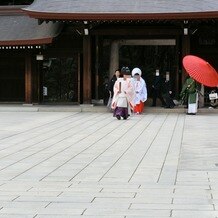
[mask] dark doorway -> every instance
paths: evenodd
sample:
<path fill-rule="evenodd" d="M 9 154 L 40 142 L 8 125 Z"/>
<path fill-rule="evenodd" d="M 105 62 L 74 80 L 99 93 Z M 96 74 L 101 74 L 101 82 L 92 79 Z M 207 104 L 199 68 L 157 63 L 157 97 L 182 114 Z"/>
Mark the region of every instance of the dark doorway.
<path fill-rule="evenodd" d="M 3 102 L 24 102 L 25 98 L 25 62 L 24 58 L 15 58 L 1 57 L 0 60 L 0 101 Z"/>
<path fill-rule="evenodd" d="M 151 93 L 151 88 L 153 77 L 155 73 L 156 69 L 159 69 L 162 76 L 165 77 L 167 71 L 168 72 L 170 73 L 170 79 L 174 87 L 172 88 L 176 89 L 177 81 L 177 67 L 176 50 L 176 46 L 171 45 L 165 46 L 158 45 L 154 46 L 155 45 L 145 46 L 138 45 L 136 46 L 124 45 L 120 47 L 119 52 L 119 62 L 120 66 L 127 66 L 131 69 L 138 67 L 142 70 L 142 76 L 145 80 L 147 85 L 149 96 Z"/>
<path fill-rule="evenodd" d="M 80 73 L 78 69 L 79 62 L 78 60 L 78 56 L 75 55 L 75 57 L 63 58 L 50 58 L 44 61 L 43 64 L 42 78 L 43 82 L 43 102 L 58 103 L 65 103 L 63 102 L 70 103 L 79 103 L 80 99 L 79 78 Z"/>

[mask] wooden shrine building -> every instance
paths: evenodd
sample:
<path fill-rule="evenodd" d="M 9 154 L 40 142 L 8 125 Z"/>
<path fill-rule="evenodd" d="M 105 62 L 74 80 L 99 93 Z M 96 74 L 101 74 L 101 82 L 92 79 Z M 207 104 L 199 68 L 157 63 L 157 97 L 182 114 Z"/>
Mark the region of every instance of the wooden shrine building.
<path fill-rule="evenodd" d="M 132 1 L 110 0 L 35 0 L 32 4 L 23 6 L 0 6 L 0 102 L 50 103 L 91 103 L 92 99 L 99 99 L 103 98 L 105 80 L 111 77 L 116 69 L 125 66 L 141 68 L 149 90 L 152 82 L 152 78 L 156 69 L 160 69 L 161 74 L 165 75 L 169 71 L 175 95 L 179 93 L 186 74 L 181 63 L 182 58 L 189 53 L 206 59 L 218 70 L 218 0 L 191 0 L 136 0 Z"/>

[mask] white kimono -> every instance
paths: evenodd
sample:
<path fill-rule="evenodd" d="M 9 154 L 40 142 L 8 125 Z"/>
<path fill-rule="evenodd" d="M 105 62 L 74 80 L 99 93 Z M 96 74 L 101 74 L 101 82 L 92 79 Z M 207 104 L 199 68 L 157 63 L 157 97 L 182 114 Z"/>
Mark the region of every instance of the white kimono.
<path fill-rule="evenodd" d="M 191 104 L 189 98 L 188 100 L 188 113 L 191 114 L 196 114 L 197 113 L 198 105 L 198 93 L 196 93 L 196 102 L 194 103 L 192 102 Z"/>
<path fill-rule="evenodd" d="M 145 102 L 147 99 L 147 89 L 146 84 L 143 78 L 140 78 L 140 81 L 135 80 L 134 82 L 135 92 L 136 92 L 134 101 L 135 105 L 140 104 L 140 100 L 141 102 Z"/>

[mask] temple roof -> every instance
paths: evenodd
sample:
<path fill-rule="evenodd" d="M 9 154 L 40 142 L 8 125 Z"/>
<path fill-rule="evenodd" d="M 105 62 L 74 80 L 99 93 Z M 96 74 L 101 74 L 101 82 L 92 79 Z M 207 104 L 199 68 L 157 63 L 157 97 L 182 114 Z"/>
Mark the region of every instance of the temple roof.
<path fill-rule="evenodd" d="M 0 16 L 0 44 L 1 46 L 6 45 L 4 46 L 11 45 L 36 45 L 47 44 L 52 43 L 53 38 L 57 36 L 60 32 L 60 28 L 59 24 L 55 24 L 51 22 L 39 25 L 37 20 L 21 14 L 15 14 L 13 15 L 6 15 Z"/>
<path fill-rule="evenodd" d="M 187 19 L 210 18 L 218 18 L 218 0 L 35 0 L 33 4 L 24 9 L 29 16 L 40 19 L 48 19 L 91 20 L 129 20 L 152 19 Z"/>

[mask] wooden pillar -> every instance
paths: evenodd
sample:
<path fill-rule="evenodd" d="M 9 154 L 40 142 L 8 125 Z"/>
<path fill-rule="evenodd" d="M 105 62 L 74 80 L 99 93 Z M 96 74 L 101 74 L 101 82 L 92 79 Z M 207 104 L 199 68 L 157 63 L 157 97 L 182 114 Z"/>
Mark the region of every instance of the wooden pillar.
<path fill-rule="evenodd" d="M 176 73 L 175 78 L 175 83 L 176 81 L 175 88 L 175 93 L 178 94 L 179 94 L 180 88 L 180 65 L 181 67 L 180 62 L 180 56 L 179 47 L 180 41 L 178 35 L 176 38 L 176 48 L 175 46 L 176 51 L 176 55 L 175 60 L 176 64 L 175 73 Z"/>
<path fill-rule="evenodd" d="M 35 103 L 39 103 L 38 98 L 38 73 L 37 69 L 38 65 L 37 65 L 38 63 L 36 59 L 34 58 L 33 57 L 31 62 L 32 66 L 31 68 L 32 72 L 32 102 Z"/>
<path fill-rule="evenodd" d="M 110 69 L 109 67 L 110 74 L 110 78 L 112 77 L 115 71 L 115 70 L 119 68 L 119 41 L 113 41 L 111 44 L 110 62 Z"/>
<path fill-rule="evenodd" d="M 95 99 L 99 99 L 99 90 L 98 92 L 99 86 L 99 40 L 98 36 L 96 36 L 95 43 Z"/>
<path fill-rule="evenodd" d="M 83 39 L 83 103 L 86 104 L 90 104 L 91 102 L 92 95 L 91 94 L 91 37 L 89 36 L 84 36 Z"/>
<path fill-rule="evenodd" d="M 185 58 L 185 56 L 190 54 L 190 36 L 188 35 L 184 35 L 182 39 L 182 60 L 184 56 Z M 182 71 L 182 82 L 183 84 L 187 75 L 186 71 L 185 70 L 183 66 Z"/>
<path fill-rule="evenodd" d="M 199 106 L 200 108 L 204 107 L 205 103 L 204 95 L 205 95 L 204 85 L 199 85 Z"/>
<path fill-rule="evenodd" d="M 39 103 L 43 102 L 44 98 L 43 93 L 43 81 L 44 83 L 42 68 L 43 70 L 43 62 L 38 60 L 37 62 L 38 72 L 38 103 Z"/>
<path fill-rule="evenodd" d="M 78 72 L 77 70 L 78 76 L 78 94 L 77 92 L 78 96 L 78 102 L 80 105 L 81 101 L 81 54 L 79 53 L 77 54 L 78 62 Z"/>
<path fill-rule="evenodd" d="M 28 104 L 32 104 L 32 71 L 31 62 L 31 58 L 30 56 L 26 56 L 25 59 L 25 103 Z"/>

